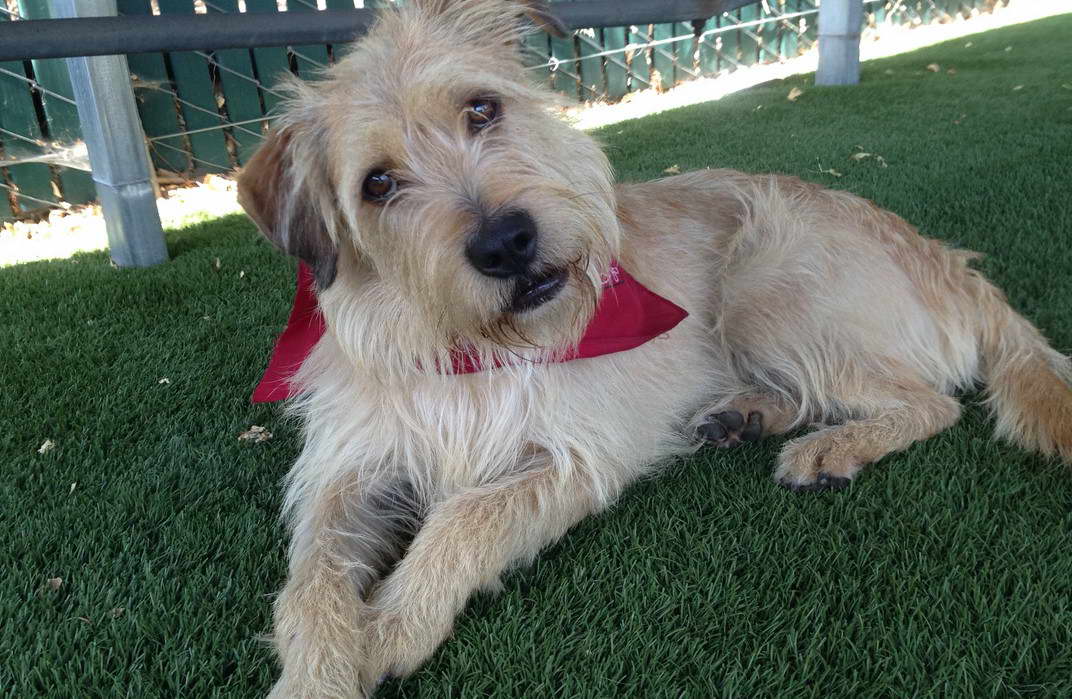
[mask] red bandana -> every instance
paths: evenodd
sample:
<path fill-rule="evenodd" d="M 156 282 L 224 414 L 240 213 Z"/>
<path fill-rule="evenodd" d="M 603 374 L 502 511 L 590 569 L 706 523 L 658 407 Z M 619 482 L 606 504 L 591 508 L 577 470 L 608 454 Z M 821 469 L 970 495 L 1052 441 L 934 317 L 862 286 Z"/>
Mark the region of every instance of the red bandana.
<path fill-rule="evenodd" d="M 604 292 L 594 315 L 576 348 L 555 361 L 561 362 L 615 353 L 635 348 L 672 329 L 688 315 L 685 310 L 641 285 L 616 262 L 612 262 L 603 284 Z M 312 272 L 303 263 L 299 263 L 297 289 L 293 306 L 285 329 L 278 339 L 267 369 L 252 396 L 253 402 L 271 402 L 291 397 L 301 391 L 290 380 L 326 330 L 324 320 L 317 306 Z M 455 359 L 454 372 L 459 374 L 480 372 L 484 369 L 472 355 L 460 354 Z"/>

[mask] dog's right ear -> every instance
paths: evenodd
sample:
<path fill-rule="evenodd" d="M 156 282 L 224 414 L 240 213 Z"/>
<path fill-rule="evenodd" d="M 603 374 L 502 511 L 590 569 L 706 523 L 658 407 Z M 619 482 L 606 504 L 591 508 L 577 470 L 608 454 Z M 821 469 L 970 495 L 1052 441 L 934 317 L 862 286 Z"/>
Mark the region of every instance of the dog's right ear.
<path fill-rule="evenodd" d="M 295 174 L 291 133 L 287 130 L 277 132 L 273 131 L 243 169 L 238 178 L 238 201 L 266 237 L 283 251 L 300 259 L 310 267 L 321 291 L 330 286 L 336 276 L 337 249 L 329 234 L 325 220 L 314 204 L 317 198 L 304 191 L 305 186 Z"/>

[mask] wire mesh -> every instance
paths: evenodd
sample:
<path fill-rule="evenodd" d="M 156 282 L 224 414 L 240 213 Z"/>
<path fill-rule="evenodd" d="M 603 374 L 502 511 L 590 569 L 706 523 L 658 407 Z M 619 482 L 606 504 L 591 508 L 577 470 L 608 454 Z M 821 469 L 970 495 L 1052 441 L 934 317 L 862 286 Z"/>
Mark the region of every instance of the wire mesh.
<path fill-rule="evenodd" d="M 682 81 L 728 73 L 753 64 L 784 61 L 811 50 L 817 39 L 818 0 L 762 0 L 737 10 L 694 22 L 579 30 L 565 39 L 535 33 L 524 44 L 524 60 L 533 77 L 567 96 L 580 101 L 619 100 L 634 90 L 666 89 Z M 139 54 L 128 58 L 134 92 L 153 164 L 169 181 L 240 168 L 256 149 L 282 96 L 274 87 L 285 74 L 309 78 L 347 54 L 347 44 Z M 52 206 L 83 203 L 94 196 L 63 59 L 0 62 L 0 201 L 0 218 L 33 216 Z M 387 5 L 384 0 L 117 0 L 120 15 L 259 12 L 302 12 Z M 866 25 L 912 25 L 945 21 L 992 9 L 1011 0 L 865 0 Z M 49 17 L 47 0 L 0 0 L 0 22 Z"/>

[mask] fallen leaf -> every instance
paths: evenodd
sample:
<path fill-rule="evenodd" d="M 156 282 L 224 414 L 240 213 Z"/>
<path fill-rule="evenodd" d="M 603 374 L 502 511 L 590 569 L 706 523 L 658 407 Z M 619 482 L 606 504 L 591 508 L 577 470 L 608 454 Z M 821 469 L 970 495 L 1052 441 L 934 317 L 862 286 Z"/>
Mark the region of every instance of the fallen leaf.
<path fill-rule="evenodd" d="M 800 96 L 804 94 L 803 90 L 797 87 L 793 87 L 789 92 L 787 96 L 788 101 L 795 102 Z"/>
<path fill-rule="evenodd" d="M 1024 85 L 1020 84 L 1021 85 L 1017 85 L 1012 88 L 1013 91 L 1018 91 L 1023 89 L 1024 87 Z"/>
<path fill-rule="evenodd" d="M 926 66 L 926 70 L 937 73 L 941 70 L 940 64 L 935 63 L 931 63 Z"/>
<path fill-rule="evenodd" d="M 44 454 L 54 449 L 57 445 L 50 439 L 46 439 L 42 444 L 37 451 L 38 454 Z"/>
<path fill-rule="evenodd" d="M 250 429 L 240 434 L 237 438 L 241 441 L 251 441 L 255 443 L 265 442 L 273 438 L 273 434 L 264 427 L 255 425 L 251 425 Z"/>
<path fill-rule="evenodd" d="M 60 577 L 56 577 L 47 579 L 47 583 L 50 588 L 55 591 L 60 589 L 63 584 L 63 579 Z"/>
<path fill-rule="evenodd" d="M 110 612 L 110 616 L 113 618 L 117 618 L 121 616 L 125 612 L 125 608 L 119 607 L 115 607 Z"/>
<path fill-rule="evenodd" d="M 662 171 L 666 174 L 680 174 L 681 171 L 678 165 L 675 164 L 667 168 Z"/>
<path fill-rule="evenodd" d="M 167 377 L 163 377 L 158 380 L 158 384 L 169 384 L 171 383 L 169 379 Z"/>
<path fill-rule="evenodd" d="M 880 166 L 884 168 L 888 167 L 888 164 L 884 158 L 880 155 L 867 152 L 858 152 L 849 157 L 854 160 L 861 161 L 870 158 L 875 160 Z"/>

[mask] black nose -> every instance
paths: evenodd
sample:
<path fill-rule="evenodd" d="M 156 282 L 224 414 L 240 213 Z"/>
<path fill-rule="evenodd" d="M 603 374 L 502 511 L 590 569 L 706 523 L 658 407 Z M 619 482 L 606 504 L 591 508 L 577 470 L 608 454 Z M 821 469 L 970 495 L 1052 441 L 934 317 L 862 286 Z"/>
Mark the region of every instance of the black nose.
<path fill-rule="evenodd" d="M 466 255 L 471 264 L 483 275 L 499 278 L 508 278 L 524 275 L 529 269 L 536 256 L 537 246 L 537 234 L 536 225 L 531 216 L 523 211 L 515 211 L 490 219 L 486 219 L 466 246 Z"/>

